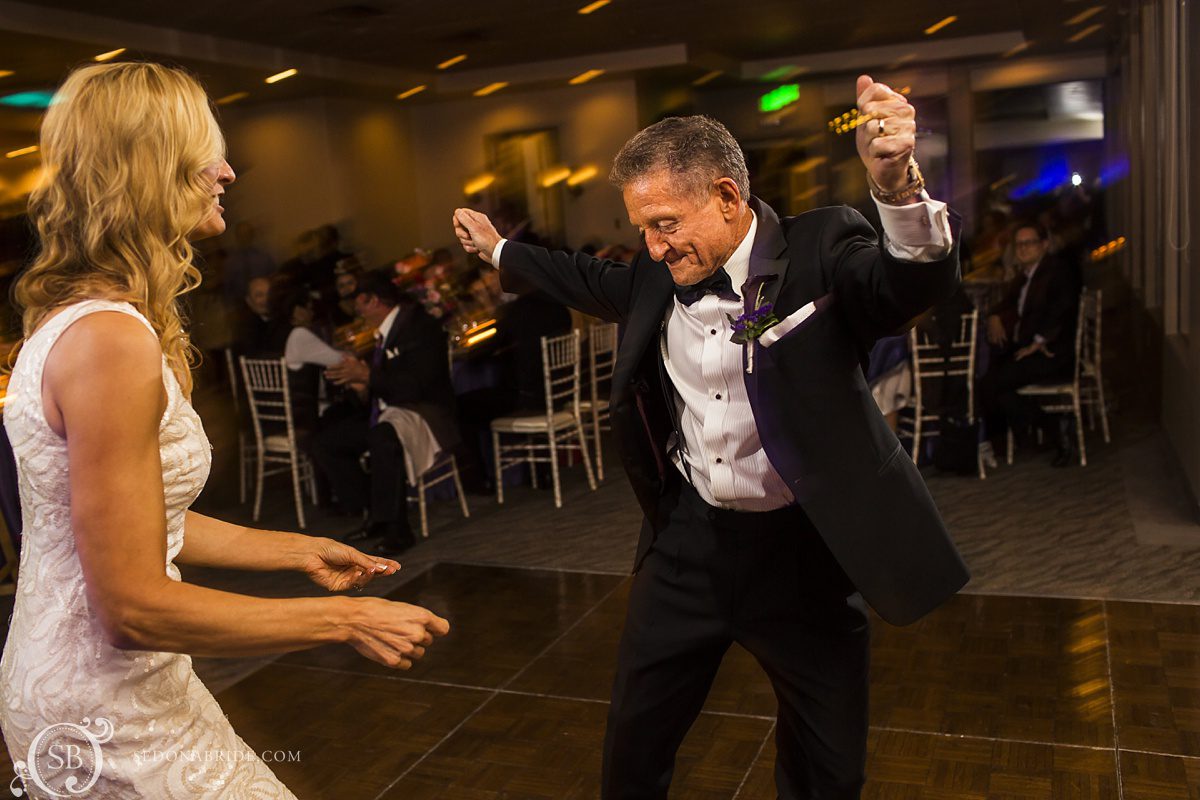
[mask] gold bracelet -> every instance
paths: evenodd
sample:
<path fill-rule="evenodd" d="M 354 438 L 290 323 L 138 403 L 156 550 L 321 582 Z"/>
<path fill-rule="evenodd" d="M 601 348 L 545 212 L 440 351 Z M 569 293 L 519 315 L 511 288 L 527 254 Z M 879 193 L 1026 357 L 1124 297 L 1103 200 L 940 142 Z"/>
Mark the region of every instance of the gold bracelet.
<path fill-rule="evenodd" d="M 870 190 L 873 196 L 882 203 L 894 205 L 904 204 L 913 197 L 919 195 L 925 188 L 925 182 L 917 162 L 914 157 L 910 156 L 908 164 L 909 183 L 905 187 L 893 192 L 883 191 L 876 183 L 868 172 L 867 179 Z"/>

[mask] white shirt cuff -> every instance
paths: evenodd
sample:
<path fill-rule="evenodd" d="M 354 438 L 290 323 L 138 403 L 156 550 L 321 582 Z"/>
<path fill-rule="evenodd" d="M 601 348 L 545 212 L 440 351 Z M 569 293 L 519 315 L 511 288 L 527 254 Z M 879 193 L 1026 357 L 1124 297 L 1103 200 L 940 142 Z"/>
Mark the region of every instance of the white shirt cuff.
<path fill-rule="evenodd" d="M 504 245 L 507 241 L 507 239 L 501 238 L 494 248 L 490 258 L 490 262 L 493 267 L 498 269 L 501 252 Z"/>
<path fill-rule="evenodd" d="M 893 205 L 882 203 L 872 196 L 880 215 L 885 245 L 891 255 L 898 259 L 916 262 L 927 262 L 944 258 L 953 246 L 946 203 L 930 198 L 927 192 L 922 191 L 920 202 L 904 205 Z"/>

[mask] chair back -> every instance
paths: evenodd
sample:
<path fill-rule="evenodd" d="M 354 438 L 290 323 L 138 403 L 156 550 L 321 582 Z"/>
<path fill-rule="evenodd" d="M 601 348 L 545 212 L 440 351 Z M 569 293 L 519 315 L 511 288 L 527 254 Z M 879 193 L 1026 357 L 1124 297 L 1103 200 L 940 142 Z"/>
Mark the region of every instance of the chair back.
<path fill-rule="evenodd" d="M 223 349 L 227 373 L 230 384 L 230 389 L 234 404 L 235 411 L 240 411 L 241 403 L 238 378 L 233 349 L 228 347 Z"/>
<path fill-rule="evenodd" d="M 1074 383 L 1077 388 L 1081 377 L 1087 367 L 1094 367 L 1100 363 L 1101 333 L 1101 315 L 1102 289 L 1090 290 L 1085 288 L 1080 295 L 1075 342 L 1075 354 Z"/>
<path fill-rule="evenodd" d="M 976 308 L 960 316 L 957 334 L 947 347 L 931 339 L 927 332 L 921 331 L 914 327 L 910 332 L 910 343 L 913 372 L 914 390 L 920 408 L 923 391 L 923 381 L 929 379 L 963 378 L 966 382 L 968 393 L 968 416 L 970 421 L 974 422 L 974 377 L 977 354 L 977 333 L 979 312 Z"/>
<path fill-rule="evenodd" d="M 1097 355 L 1100 339 L 1100 290 L 1083 289 L 1079 295 L 1079 313 L 1075 319 L 1075 367 L 1073 373 L 1072 383 L 1078 392 L 1080 378 L 1087 364 Z"/>
<path fill-rule="evenodd" d="M 579 416 L 580 332 L 574 329 L 570 334 L 554 337 L 541 337 L 542 356 L 548 421 L 557 411 L 568 410 Z"/>
<path fill-rule="evenodd" d="M 614 323 L 593 324 L 589 330 L 589 358 L 590 398 L 594 409 L 601 398 L 606 396 L 610 390 L 616 360 L 618 324 Z"/>
<path fill-rule="evenodd" d="M 239 359 L 256 439 L 261 443 L 264 436 L 263 423 L 282 423 L 290 440 L 294 440 L 295 428 L 285 359 L 251 359 L 243 356 Z"/>

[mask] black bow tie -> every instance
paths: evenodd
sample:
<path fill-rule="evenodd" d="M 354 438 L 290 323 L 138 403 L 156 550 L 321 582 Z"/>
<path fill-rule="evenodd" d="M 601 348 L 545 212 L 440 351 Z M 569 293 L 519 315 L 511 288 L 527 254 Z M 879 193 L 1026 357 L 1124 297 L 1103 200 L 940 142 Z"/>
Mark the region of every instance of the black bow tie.
<path fill-rule="evenodd" d="M 719 268 L 716 272 L 707 278 L 694 284 L 685 286 L 675 285 L 675 294 L 681 304 L 689 306 L 707 294 L 714 294 L 723 299 L 738 301 L 740 298 L 733 288 L 731 278 L 723 268 Z"/>

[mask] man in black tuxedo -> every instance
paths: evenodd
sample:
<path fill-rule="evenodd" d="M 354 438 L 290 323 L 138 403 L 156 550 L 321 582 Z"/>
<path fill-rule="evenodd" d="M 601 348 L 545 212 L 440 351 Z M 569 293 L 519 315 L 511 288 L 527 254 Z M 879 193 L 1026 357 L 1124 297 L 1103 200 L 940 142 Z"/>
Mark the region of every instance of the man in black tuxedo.
<path fill-rule="evenodd" d="M 1018 395 L 1017 390 L 1026 385 L 1069 381 L 1072 374 L 1078 305 L 1081 288 L 1075 269 L 1048 254 L 1049 233 L 1038 222 L 1019 225 L 1014 234 L 1017 261 L 1020 272 L 988 319 L 988 339 L 993 348 L 989 370 L 980 382 L 980 400 L 988 435 L 996 448 L 1010 425 L 1018 436 L 1025 434 L 1036 409 L 1033 401 Z M 1070 461 L 1073 439 L 1068 428 L 1063 425 L 1054 464 L 1065 467 Z"/>
<path fill-rule="evenodd" d="M 370 362 L 349 358 L 325 373 L 337 384 L 353 388 L 363 403 L 360 413 L 345 415 L 318 433 L 312 445 L 312 457 L 329 480 L 344 512 L 359 513 L 369 508 L 370 520 L 354 539 L 381 538 L 377 550 L 381 555 L 402 552 L 415 542 L 407 517 L 407 474 L 403 441 L 392 424 L 380 420 L 380 413 L 388 407 L 416 410 L 443 449 L 454 446 L 458 440 L 454 414 L 454 398 L 447 359 L 447 337 L 441 326 L 416 303 L 402 295 L 385 271 L 368 273 L 358 285 L 356 303 L 360 314 L 377 330 L 377 343 Z M 370 479 L 361 469 L 360 458 L 365 451 L 370 453 Z"/>
<path fill-rule="evenodd" d="M 754 654 L 771 678 L 779 700 L 776 781 L 781 798 L 858 798 L 864 777 L 869 645 L 867 602 L 891 623 L 909 624 L 962 588 L 968 573 L 920 476 L 877 410 L 861 366 L 876 337 L 895 331 L 953 290 L 958 280 L 956 217 L 926 195 L 914 161 L 915 112 L 902 95 L 860 76 L 858 146 L 883 218 L 886 247 L 860 215 L 847 208 L 826 208 L 785 220 L 751 194 L 741 147 L 720 123 L 705 117 L 669 118 L 638 133 L 618 153 L 610 178 L 622 191 L 631 221 L 645 232 L 646 248 L 627 264 L 502 241 L 485 216 L 465 208 L 455 211 L 455 228 L 464 248 L 499 266 L 506 290 L 532 285 L 589 314 L 625 325 L 612 385 L 611 411 L 622 460 L 645 515 L 608 721 L 601 790 L 606 800 L 666 798 L 676 750 L 701 708 L 726 649 L 736 640 Z"/>

